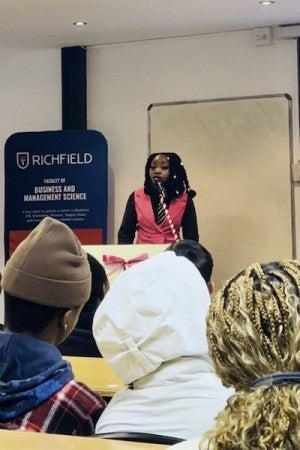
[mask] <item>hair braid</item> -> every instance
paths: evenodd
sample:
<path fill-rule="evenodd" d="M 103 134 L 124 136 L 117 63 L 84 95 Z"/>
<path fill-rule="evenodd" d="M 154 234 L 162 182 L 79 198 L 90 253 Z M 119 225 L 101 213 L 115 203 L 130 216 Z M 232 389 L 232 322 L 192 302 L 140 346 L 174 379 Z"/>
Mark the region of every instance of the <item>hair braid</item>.
<path fill-rule="evenodd" d="M 214 450 L 221 449 L 238 449 L 245 448 L 293 450 L 300 447 L 300 385 L 262 386 L 252 391 L 251 384 L 256 379 L 275 372 L 294 371 L 300 372 L 300 265 L 298 261 L 288 260 L 263 264 L 253 264 L 227 281 L 225 285 L 212 299 L 207 319 L 207 335 L 211 357 L 216 370 L 224 385 L 235 387 L 237 393 L 228 400 L 228 404 L 216 419 L 215 429 L 208 432 L 205 438 L 209 440 L 209 448 Z"/>

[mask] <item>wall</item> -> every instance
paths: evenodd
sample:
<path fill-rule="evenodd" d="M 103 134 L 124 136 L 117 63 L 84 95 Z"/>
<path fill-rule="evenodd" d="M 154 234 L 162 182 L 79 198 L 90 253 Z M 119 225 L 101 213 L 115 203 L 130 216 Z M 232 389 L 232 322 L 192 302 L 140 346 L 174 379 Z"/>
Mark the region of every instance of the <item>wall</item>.
<path fill-rule="evenodd" d="M 111 45 L 92 47 L 88 48 L 88 126 L 103 132 L 108 141 L 109 151 L 110 178 L 109 221 L 109 243 L 116 243 L 116 234 L 121 221 L 128 195 L 136 187 L 142 184 L 144 179 L 144 167 L 148 151 L 148 139 L 147 107 L 152 103 L 207 99 L 283 93 L 291 94 L 293 101 L 294 135 L 295 160 L 300 159 L 299 148 L 297 69 L 296 40 L 275 40 L 272 46 L 256 47 L 251 43 L 252 31 L 239 32 Z M 300 195 L 297 191 L 296 203 L 300 206 Z M 298 255 L 300 255 L 300 240 L 298 236 Z M 298 224 L 300 215 L 297 210 Z"/>
<path fill-rule="evenodd" d="M 1 154 L 0 159 L 0 210 L 4 212 L 4 146 L 7 139 L 12 133 L 23 131 L 36 131 L 61 129 L 61 111 L 60 50 L 16 50 L 4 49 L 0 49 L 0 58 L 1 62 L 0 75 L 0 114 L 1 118 L 0 137 Z M 4 263 L 4 247 L 3 243 L 4 227 L 4 214 L 0 215 L 0 272 Z M 0 304 L 0 324 L 3 318 L 3 306 L 1 297 Z"/>

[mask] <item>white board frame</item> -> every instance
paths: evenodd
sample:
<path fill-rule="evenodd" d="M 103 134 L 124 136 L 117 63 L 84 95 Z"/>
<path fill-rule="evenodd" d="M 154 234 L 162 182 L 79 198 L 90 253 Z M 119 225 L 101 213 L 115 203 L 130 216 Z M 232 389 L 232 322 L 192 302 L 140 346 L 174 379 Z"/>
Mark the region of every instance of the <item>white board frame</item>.
<path fill-rule="evenodd" d="M 277 259 L 294 258 L 296 253 L 295 236 L 295 202 L 291 171 L 292 155 L 292 98 L 286 94 L 252 96 L 151 104 L 148 109 L 148 131 L 149 153 L 168 151 L 178 153 L 181 157 L 187 172 L 191 187 L 198 192 L 194 200 L 197 212 L 201 243 L 211 251 L 215 263 L 214 278 L 217 288 L 229 277 L 247 265 L 256 261 L 265 262 Z"/>

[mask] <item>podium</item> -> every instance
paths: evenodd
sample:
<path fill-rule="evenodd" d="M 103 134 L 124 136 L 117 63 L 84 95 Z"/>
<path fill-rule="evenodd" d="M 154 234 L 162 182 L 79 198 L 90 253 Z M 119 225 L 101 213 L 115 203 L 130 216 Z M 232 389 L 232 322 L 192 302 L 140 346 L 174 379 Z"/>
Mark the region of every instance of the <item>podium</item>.
<path fill-rule="evenodd" d="M 110 283 L 111 284 L 120 273 L 130 267 L 163 251 L 170 246 L 167 244 L 122 244 L 118 245 L 114 244 L 115 245 L 82 245 L 85 251 L 95 257 L 104 267 Z"/>

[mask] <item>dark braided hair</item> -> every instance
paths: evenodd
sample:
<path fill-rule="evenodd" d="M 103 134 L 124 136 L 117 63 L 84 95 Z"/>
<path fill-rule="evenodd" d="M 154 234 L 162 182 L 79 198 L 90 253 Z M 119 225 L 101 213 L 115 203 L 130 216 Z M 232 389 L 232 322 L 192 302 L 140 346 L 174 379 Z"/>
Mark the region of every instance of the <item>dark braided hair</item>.
<path fill-rule="evenodd" d="M 179 197 L 182 193 L 186 192 L 188 196 L 192 198 L 196 196 L 196 192 L 190 188 L 189 182 L 187 176 L 186 171 L 181 161 L 181 159 L 176 153 L 168 152 L 160 152 L 158 153 L 154 153 L 149 156 L 145 168 L 145 173 L 144 192 L 148 195 L 158 195 L 157 189 L 154 185 L 150 178 L 149 173 L 150 168 L 153 160 L 156 156 L 161 155 L 165 155 L 169 162 L 170 177 L 164 184 L 168 199 Z"/>

